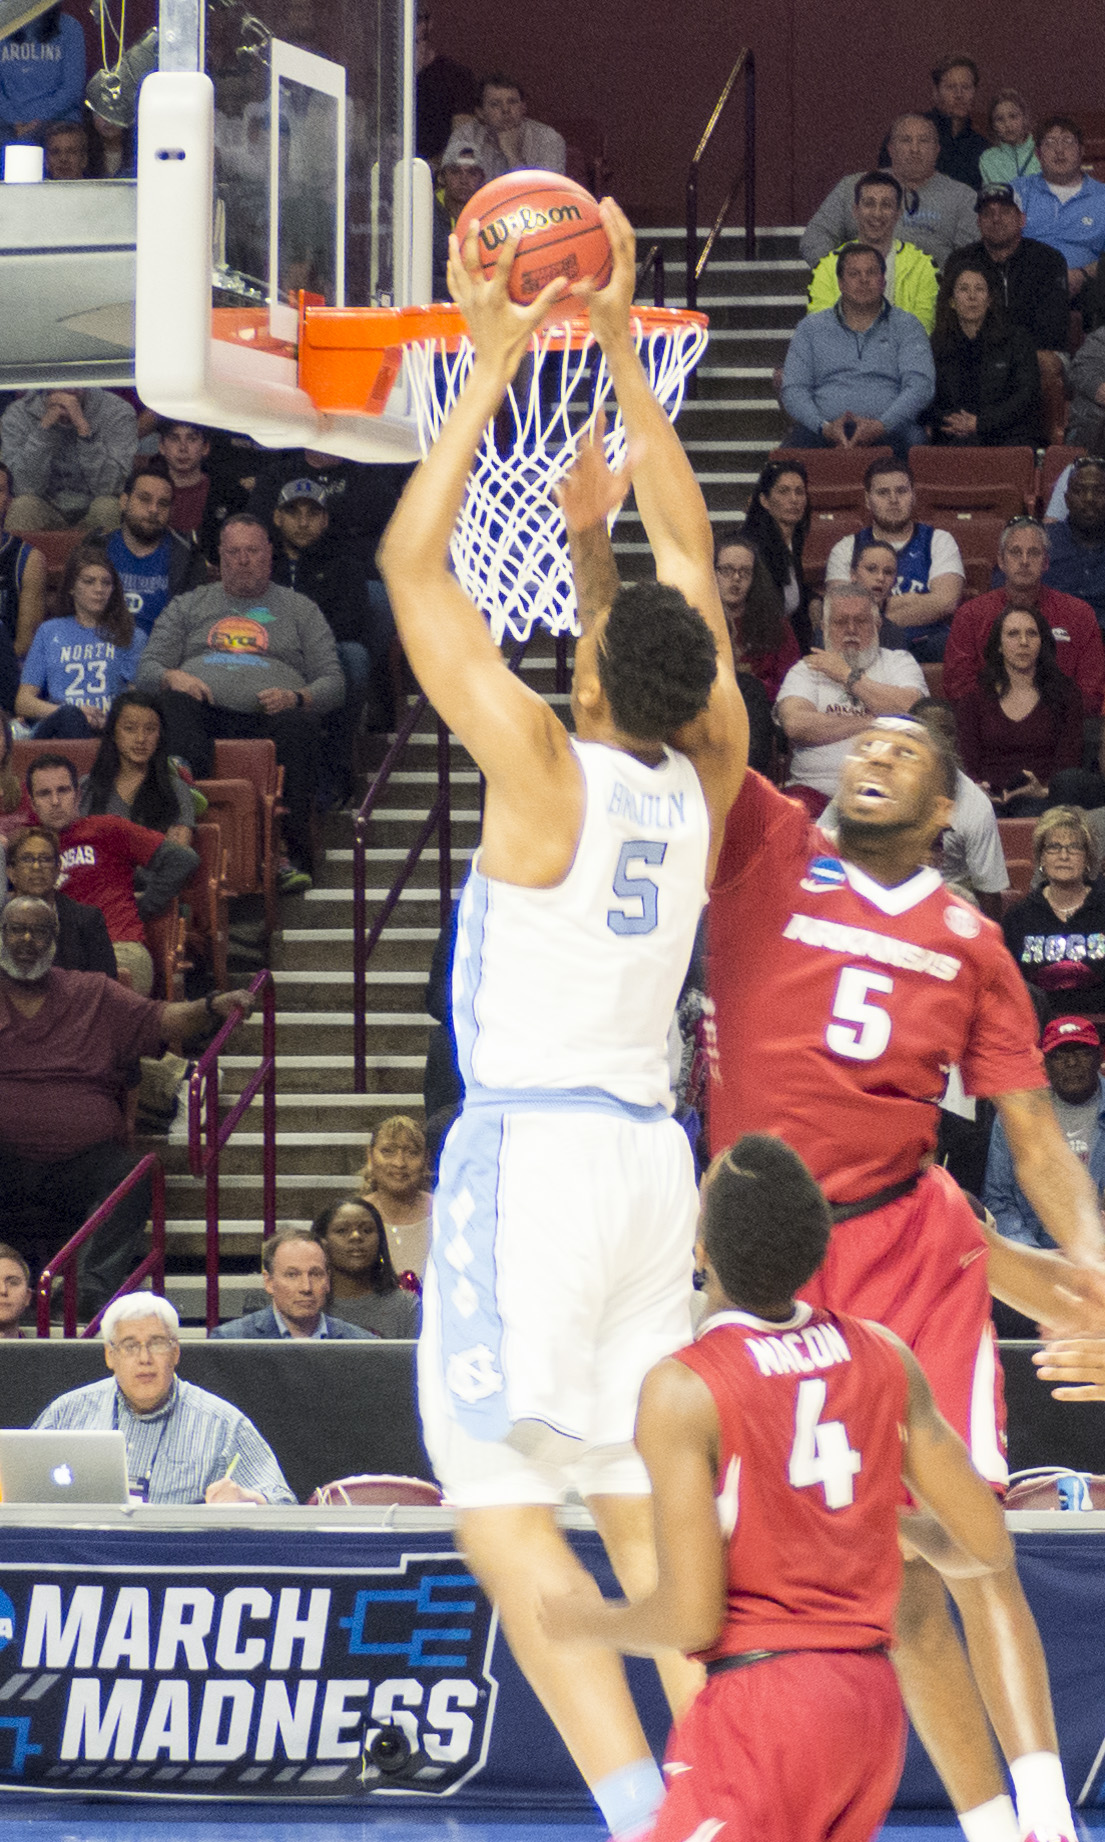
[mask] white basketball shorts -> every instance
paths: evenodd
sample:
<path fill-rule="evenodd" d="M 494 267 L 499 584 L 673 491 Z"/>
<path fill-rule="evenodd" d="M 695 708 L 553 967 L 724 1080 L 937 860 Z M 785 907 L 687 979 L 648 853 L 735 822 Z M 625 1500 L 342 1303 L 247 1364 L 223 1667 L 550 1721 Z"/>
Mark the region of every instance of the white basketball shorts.
<path fill-rule="evenodd" d="M 693 1247 L 698 1201 L 688 1138 L 674 1119 L 600 1097 L 562 1095 L 553 1104 L 468 1104 L 444 1145 L 434 1209 L 433 1243 L 426 1275 L 418 1369 L 420 1410 L 427 1449 L 445 1493 L 458 1507 L 559 1502 L 573 1489 L 581 1495 L 648 1493 L 648 1477 L 632 1443 L 639 1387 L 650 1366 L 690 1341 Z"/>

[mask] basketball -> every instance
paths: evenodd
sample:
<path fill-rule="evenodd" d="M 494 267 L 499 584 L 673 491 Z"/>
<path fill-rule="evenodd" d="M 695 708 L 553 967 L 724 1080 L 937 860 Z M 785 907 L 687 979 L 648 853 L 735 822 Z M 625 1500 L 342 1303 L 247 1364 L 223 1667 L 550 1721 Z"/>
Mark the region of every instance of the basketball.
<path fill-rule="evenodd" d="M 530 304 L 548 283 L 562 275 L 572 284 L 590 278 L 601 288 L 610 279 L 612 253 L 596 200 L 581 186 L 562 175 L 538 170 L 513 171 L 486 184 L 467 202 L 455 227 L 462 246 L 471 221 L 478 220 L 480 265 L 484 275 L 492 274 L 501 246 L 513 235 L 522 235 L 509 280 L 510 296 L 521 305 Z"/>

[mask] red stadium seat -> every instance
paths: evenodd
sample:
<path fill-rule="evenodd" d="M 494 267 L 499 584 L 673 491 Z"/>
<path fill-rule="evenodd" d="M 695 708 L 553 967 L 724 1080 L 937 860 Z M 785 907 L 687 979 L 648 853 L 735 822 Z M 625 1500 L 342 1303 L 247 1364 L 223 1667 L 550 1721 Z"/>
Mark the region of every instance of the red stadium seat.
<path fill-rule="evenodd" d="M 820 589 L 829 553 L 841 537 L 853 535 L 862 528 L 862 503 L 859 510 L 813 511 L 803 550 L 803 576 L 807 587 Z"/>
<path fill-rule="evenodd" d="M 1034 508 L 1036 487 L 1035 451 L 1028 446 L 1003 448 L 926 446 L 910 449 L 910 463 L 917 491 L 917 515 L 925 521 L 936 522 L 935 514 L 946 512 L 988 512 L 999 516 L 1005 521 Z"/>
<path fill-rule="evenodd" d="M 1071 445 L 1052 445 L 1045 450 L 1039 474 L 1039 509 L 1041 517 L 1046 515 L 1048 503 L 1060 474 L 1076 459 L 1088 452 L 1084 447 Z"/>
<path fill-rule="evenodd" d="M 772 462 L 783 459 L 801 463 L 808 476 L 810 506 L 813 511 L 853 511 L 862 520 L 864 510 L 863 479 L 871 460 L 892 457 L 891 448 L 870 446 L 842 449 L 774 449 L 768 457 Z"/>
<path fill-rule="evenodd" d="M 1033 818 L 998 818 L 998 828 L 1014 900 L 1018 900 L 1029 892 L 1035 869 L 1032 846 L 1032 840 L 1037 820 Z"/>
<path fill-rule="evenodd" d="M 991 586 L 991 576 L 997 560 L 998 542 L 1008 520 L 999 514 L 983 512 L 978 513 L 938 511 L 931 518 L 931 522 L 950 533 L 958 545 L 964 566 L 968 592 L 971 597 L 983 593 Z"/>

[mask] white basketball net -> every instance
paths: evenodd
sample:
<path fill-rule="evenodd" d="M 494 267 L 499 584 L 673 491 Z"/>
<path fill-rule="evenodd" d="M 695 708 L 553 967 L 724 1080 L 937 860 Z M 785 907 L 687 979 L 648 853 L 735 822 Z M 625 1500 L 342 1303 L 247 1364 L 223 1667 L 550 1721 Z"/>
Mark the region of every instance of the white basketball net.
<path fill-rule="evenodd" d="M 537 621 L 554 633 L 579 632 L 565 523 L 552 489 L 571 465 L 578 435 L 591 430 L 612 389 L 601 350 L 590 332 L 575 349 L 552 327 L 533 336 L 530 351 L 507 395 L 499 427 L 508 419 L 510 441 L 504 453 L 496 445 L 494 425 L 488 425 L 477 451 L 450 551 L 458 578 L 475 603 L 486 613 L 497 645 L 505 634 L 524 641 Z M 407 346 L 407 362 L 416 400 L 422 451 L 429 451 L 460 394 L 475 358 L 471 342 L 466 338 L 451 352 L 445 340 L 429 339 Z M 659 329 L 633 319 L 634 340 L 657 398 L 672 421 L 678 415 L 688 374 L 706 345 L 706 327 L 674 318 Z M 627 441 L 620 411 L 608 423 L 603 448 L 614 469 L 624 462 Z"/>

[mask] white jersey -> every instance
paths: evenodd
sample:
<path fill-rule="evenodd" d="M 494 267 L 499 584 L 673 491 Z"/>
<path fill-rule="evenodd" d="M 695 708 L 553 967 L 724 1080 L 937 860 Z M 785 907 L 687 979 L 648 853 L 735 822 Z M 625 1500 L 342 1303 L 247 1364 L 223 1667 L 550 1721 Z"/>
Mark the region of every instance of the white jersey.
<path fill-rule="evenodd" d="M 607 745 L 572 740 L 585 782 L 584 816 L 575 857 L 564 882 L 550 889 L 522 887 L 483 877 L 476 857 L 461 900 L 453 975 L 453 1012 L 460 1067 L 467 1089 L 559 1091 L 596 1089 L 636 1106 L 673 1108 L 666 1041 L 705 899 L 710 818 L 697 774 L 688 758 L 668 748 L 655 768 Z"/>

